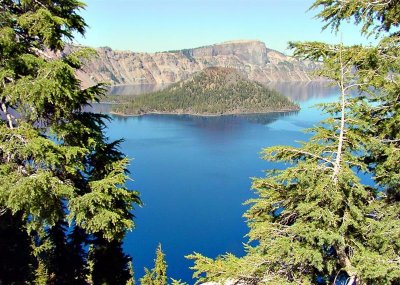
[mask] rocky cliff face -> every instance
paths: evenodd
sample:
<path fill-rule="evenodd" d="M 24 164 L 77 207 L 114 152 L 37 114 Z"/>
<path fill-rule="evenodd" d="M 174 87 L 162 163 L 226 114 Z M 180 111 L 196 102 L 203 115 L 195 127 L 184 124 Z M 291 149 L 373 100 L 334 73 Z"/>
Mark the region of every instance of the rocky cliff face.
<path fill-rule="evenodd" d="M 315 63 L 308 61 L 300 61 L 274 50 L 268 49 L 264 43 L 259 41 L 233 41 L 214 45 L 197 48 L 166 52 L 152 53 L 138 53 L 127 51 L 115 51 L 107 47 L 97 49 L 99 56 L 87 63 L 83 71 L 78 74 L 84 85 L 90 85 L 99 82 L 108 82 L 114 85 L 147 84 L 167 84 L 176 82 L 187 78 L 192 74 L 208 67 L 220 67 L 235 68 L 251 80 L 262 82 L 307 81 L 311 80 L 307 73 L 317 67 Z"/>

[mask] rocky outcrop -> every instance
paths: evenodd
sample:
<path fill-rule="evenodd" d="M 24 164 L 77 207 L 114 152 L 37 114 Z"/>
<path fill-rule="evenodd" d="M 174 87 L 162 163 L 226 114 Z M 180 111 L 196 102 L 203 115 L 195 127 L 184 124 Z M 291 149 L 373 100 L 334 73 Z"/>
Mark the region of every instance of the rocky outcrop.
<path fill-rule="evenodd" d="M 86 63 L 85 68 L 78 75 L 86 86 L 99 82 L 107 82 L 113 85 L 150 84 L 167 84 L 186 79 L 192 74 L 208 67 L 220 67 L 235 68 L 251 80 L 262 82 L 307 81 L 312 80 L 307 73 L 318 66 L 312 61 L 301 61 L 274 50 L 268 49 L 264 43 L 259 41 L 232 41 L 203 47 L 175 51 L 152 53 L 137 53 L 129 51 L 115 51 L 108 47 L 98 48 L 98 57 Z"/>

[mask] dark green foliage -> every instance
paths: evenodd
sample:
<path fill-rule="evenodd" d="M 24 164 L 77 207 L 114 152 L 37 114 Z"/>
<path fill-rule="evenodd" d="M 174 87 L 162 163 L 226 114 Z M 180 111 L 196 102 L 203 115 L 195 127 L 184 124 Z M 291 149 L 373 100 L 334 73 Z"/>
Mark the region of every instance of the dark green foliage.
<path fill-rule="evenodd" d="M 91 49 L 76 50 L 69 54 L 62 53 L 66 40 L 71 40 L 76 32 L 83 33 L 86 26 L 78 11 L 85 6 L 82 2 L 74 0 L 26 0 L 22 1 L 2 0 L 0 10 L 0 228 L 8 233 L 2 238 L 12 252 L 13 244 L 7 237 L 13 237 L 22 244 L 14 262 L 1 261 L 0 267 L 3 272 L 17 272 L 24 269 L 24 274 L 6 275 L 0 273 L 0 283 L 12 284 L 24 280 L 38 284 L 84 284 L 90 273 L 87 261 L 87 245 L 91 243 L 92 251 L 106 252 L 110 256 L 113 251 L 121 262 L 117 263 L 125 273 L 127 259 L 118 246 L 126 231 L 133 228 L 132 214 L 133 204 L 141 204 L 137 193 L 126 188 L 128 159 L 118 150 L 119 142 L 109 142 L 104 134 L 105 122 L 109 117 L 83 111 L 91 101 L 98 101 L 106 90 L 102 84 L 83 90 L 75 76 L 76 70 L 82 68 L 80 60 L 95 54 Z M 127 280 L 125 275 L 117 280 Z M 111 284 L 120 284 L 110 280 Z M 26 245 L 28 239 L 31 245 Z"/>
<path fill-rule="evenodd" d="M 363 156 L 363 160 L 368 166 L 370 172 L 374 175 L 377 185 L 386 189 L 392 200 L 398 197 L 400 178 L 397 164 L 400 159 L 398 149 L 400 145 L 400 131 L 398 127 L 400 123 L 399 113 L 400 109 L 399 95 L 400 91 L 399 85 L 400 59 L 400 39 L 397 35 L 382 39 L 376 47 L 364 47 L 360 46 L 346 47 L 342 53 L 344 57 L 348 57 L 358 77 L 355 83 L 361 93 L 355 100 L 352 112 L 361 123 L 357 131 L 365 138 L 368 150 Z M 333 56 L 339 47 L 320 43 L 316 47 L 316 43 L 295 43 L 291 46 L 296 49 L 297 54 L 309 58 L 314 59 L 329 55 Z"/>
<path fill-rule="evenodd" d="M 258 83 L 249 81 L 233 69 L 225 68 L 208 68 L 189 79 L 172 85 L 163 90 L 152 93 L 132 97 L 129 102 L 117 105 L 113 111 L 119 114 L 132 114 L 161 113 L 194 114 L 213 115 L 246 113 L 262 113 L 276 111 L 282 111 L 299 110 L 298 106 L 282 95 L 275 91 L 270 90 Z"/>
<path fill-rule="evenodd" d="M 337 31 L 342 22 L 348 20 L 354 20 L 355 25 L 362 24 L 362 33 L 369 35 L 374 33 L 377 35 L 382 32 L 390 32 L 399 27 L 400 23 L 400 0 L 375 0 L 371 1 L 367 0 L 316 0 L 310 9 L 321 9 L 317 16 L 326 22 L 324 28 L 331 27 L 333 30 Z"/>
<path fill-rule="evenodd" d="M 23 226 L 23 221 L 14 217 L 21 214 L 11 215 L 8 211 L 1 214 L 0 223 L 0 280 L 5 284 L 23 284 L 26 282 L 32 282 L 33 279 L 32 268 L 35 264 L 33 256 L 30 249 L 31 243 L 30 239 L 26 232 L 22 230 Z"/>
<path fill-rule="evenodd" d="M 110 242 L 101 238 L 96 240 L 95 245 L 89 252 L 89 262 L 93 264 L 92 273 L 92 281 L 94 285 L 109 284 L 121 284 L 125 285 L 132 278 L 129 266 L 131 259 L 130 257 L 123 253 L 121 242 L 115 241 Z"/>
<path fill-rule="evenodd" d="M 49 276 L 51 275 L 50 282 L 57 284 L 71 284 L 82 285 L 86 284 L 86 275 L 90 273 L 86 267 L 86 258 L 83 246 L 84 242 L 86 242 L 87 238 L 83 231 L 77 227 L 75 227 L 69 237 L 66 237 L 65 233 L 69 226 L 65 222 L 60 221 L 49 230 L 46 238 L 50 241 L 51 247 L 43 256 Z"/>
<path fill-rule="evenodd" d="M 291 44 L 296 56 L 322 62 L 323 66 L 316 74 L 330 79 L 339 86 L 341 93 L 338 101 L 320 106 L 329 117 L 310 130 L 313 135 L 308 142 L 303 142 L 298 148 L 281 146 L 263 149 L 263 158 L 271 161 L 285 163 L 289 167 L 283 170 L 268 170 L 265 178 L 253 179 L 253 187 L 258 197 L 247 202 L 251 207 L 245 214 L 250 230 L 248 236 L 251 242 L 245 246 L 247 254 L 240 259 L 228 253 L 213 260 L 196 253 L 189 256 L 194 262 L 195 277 L 199 278 L 199 282 L 233 280 L 241 284 L 400 284 L 400 197 L 399 193 L 400 179 L 400 108 L 400 53 L 399 38 L 395 33 L 385 38 L 375 47 L 332 45 L 316 42 Z M 399 1 L 315 1 L 314 7 L 325 6 L 319 15 L 336 29 L 342 20 L 355 16 L 357 22 L 363 23 L 365 31 L 374 26 L 377 31 L 387 31 L 398 26 L 398 13 L 400 6 Z M 359 175 L 372 176 L 372 182 L 367 184 L 361 182 Z M 356 96 L 350 94 L 356 92 Z"/>

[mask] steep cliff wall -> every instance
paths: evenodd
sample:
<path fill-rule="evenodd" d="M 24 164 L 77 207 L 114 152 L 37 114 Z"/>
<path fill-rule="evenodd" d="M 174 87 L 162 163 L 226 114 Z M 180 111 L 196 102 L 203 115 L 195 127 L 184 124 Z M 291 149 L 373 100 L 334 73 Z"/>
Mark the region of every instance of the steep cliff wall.
<path fill-rule="evenodd" d="M 250 79 L 261 82 L 306 81 L 311 81 L 307 72 L 316 69 L 316 64 L 308 61 L 300 61 L 274 50 L 268 49 L 264 43 L 259 41 L 233 41 L 204 47 L 167 52 L 151 53 L 138 53 L 127 51 L 115 51 L 107 47 L 97 49 L 99 57 L 88 62 L 84 70 L 78 74 L 85 86 L 98 82 L 108 82 L 114 85 L 127 84 L 164 84 L 173 83 L 187 78 L 192 74 L 208 67 L 222 67 L 235 68 Z"/>

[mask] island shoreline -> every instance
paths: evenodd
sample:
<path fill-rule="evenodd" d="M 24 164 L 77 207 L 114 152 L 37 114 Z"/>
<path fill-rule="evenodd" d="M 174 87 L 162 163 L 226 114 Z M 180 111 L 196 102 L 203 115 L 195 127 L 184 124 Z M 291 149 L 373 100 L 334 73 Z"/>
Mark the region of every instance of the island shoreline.
<path fill-rule="evenodd" d="M 301 108 L 297 108 L 295 109 L 276 110 L 261 112 L 237 112 L 218 114 L 197 113 L 175 112 L 148 112 L 141 114 L 126 114 L 113 111 L 107 112 L 111 115 L 122 117 L 139 117 L 147 115 L 185 115 L 203 117 L 219 117 L 223 116 L 244 115 L 261 115 L 275 113 L 287 113 L 299 111 L 301 110 Z"/>

